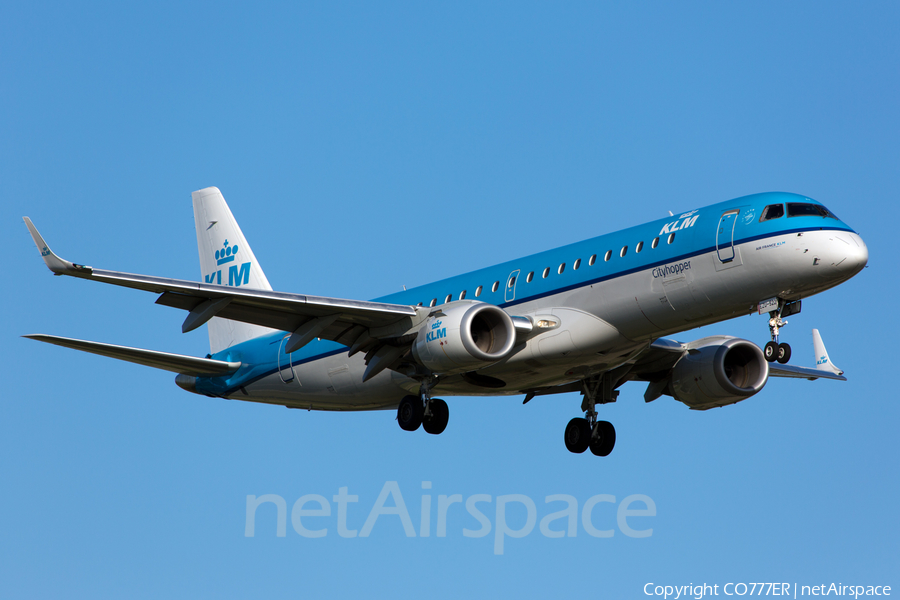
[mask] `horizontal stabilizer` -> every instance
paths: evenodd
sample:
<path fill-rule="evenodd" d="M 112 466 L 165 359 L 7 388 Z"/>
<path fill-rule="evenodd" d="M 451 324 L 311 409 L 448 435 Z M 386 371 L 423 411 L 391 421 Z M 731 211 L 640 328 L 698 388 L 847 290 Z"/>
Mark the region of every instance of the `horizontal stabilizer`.
<path fill-rule="evenodd" d="M 231 373 L 239 369 L 242 363 L 216 360 L 109 344 L 41 334 L 34 334 L 22 336 L 31 339 L 100 355 L 181 374 L 196 376 L 215 376 Z"/>

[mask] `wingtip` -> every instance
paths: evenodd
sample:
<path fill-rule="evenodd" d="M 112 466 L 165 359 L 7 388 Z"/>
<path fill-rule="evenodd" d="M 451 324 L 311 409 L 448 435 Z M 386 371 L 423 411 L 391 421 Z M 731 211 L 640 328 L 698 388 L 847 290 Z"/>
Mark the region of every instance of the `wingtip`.
<path fill-rule="evenodd" d="M 61 258 L 53 252 L 29 217 L 25 216 L 23 219 L 36 246 L 40 253 L 45 264 L 54 274 L 59 275 L 64 274 L 85 276 L 85 274 L 90 275 L 92 271 L 91 267 L 76 264 Z"/>
<path fill-rule="evenodd" d="M 47 341 L 48 339 L 52 339 L 52 336 L 45 334 L 27 334 L 20 337 L 38 341 Z"/>
<path fill-rule="evenodd" d="M 831 360 L 825 347 L 825 345 L 819 330 L 814 328 L 812 331 L 816 368 L 823 371 L 829 371 L 840 376 L 844 376 L 844 371 L 835 365 Z"/>

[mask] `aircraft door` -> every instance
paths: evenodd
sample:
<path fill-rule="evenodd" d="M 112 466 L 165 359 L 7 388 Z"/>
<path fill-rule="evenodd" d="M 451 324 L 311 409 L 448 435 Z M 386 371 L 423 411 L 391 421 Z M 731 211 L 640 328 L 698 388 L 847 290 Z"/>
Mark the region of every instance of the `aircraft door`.
<path fill-rule="evenodd" d="M 282 339 L 279 345 L 277 353 L 277 362 L 281 380 L 285 383 L 289 383 L 294 380 L 295 375 L 292 362 L 292 354 L 290 355 L 285 354 L 284 349 L 286 341 L 290 336 L 290 334 L 286 334 Z"/>
<path fill-rule="evenodd" d="M 515 300 L 515 296 L 516 284 L 521 270 L 516 270 L 512 272 L 508 278 L 505 290 L 505 301 L 508 302 Z"/>
<path fill-rule="evenodd" d="M 737 218 L 740 211 L 739 209 L 734 209 L 726 212 L 720 217 L 716 237 L 716 245 L 718 258 L 720 262 L 724 263 L 732 261 L 735 257 L 734 247 L 733 246 L 734 230 L 737 222 Z"/>

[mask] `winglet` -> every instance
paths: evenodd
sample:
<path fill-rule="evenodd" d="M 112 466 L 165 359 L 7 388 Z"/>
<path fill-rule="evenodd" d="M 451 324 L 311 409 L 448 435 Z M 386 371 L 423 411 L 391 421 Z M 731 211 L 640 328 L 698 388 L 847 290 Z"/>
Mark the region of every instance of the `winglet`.
<path fill-rule="evenodd" d="M 32 222 L 29 217 L 22 217 L 46 265 L 54 274 L 59 275 L 65 274 L 70 275 L 90 275 L 92 271 L 91 267 L 76 264 L 61 258 L 52 252 Z"/>
<path fill-rule="evenodd" d="M 819 332 L 816 328 L 812 330 L 813 337 L 816 367 L 817 370 L 829 371 L 842 376 L 844 372 L 831 362 Z"/>

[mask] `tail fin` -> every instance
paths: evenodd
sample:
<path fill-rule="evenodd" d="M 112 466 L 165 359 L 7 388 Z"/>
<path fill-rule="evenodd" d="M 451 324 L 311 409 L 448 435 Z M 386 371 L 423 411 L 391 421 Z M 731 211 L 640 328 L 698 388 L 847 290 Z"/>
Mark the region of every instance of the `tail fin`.
<path fill-rule="evenodd" d="M 817 370 L 824 370 L 833 372 L 841 376 L 844 372 L 831 362 L 819 332 L 816 328 L 812 330 L 816 365 Z"/>
<path fill-rule="evenodd" d="M 192 193 L 193 206 L 202 278 L 203 282 L 213 284 L 245 287 L 264 290 L 273 290 L 218 188 L 210 187 Z M 273 331 L 264 327 L 213 317 L 208 324 L 211 352 L 216 353 L 231 346 Z"/>

